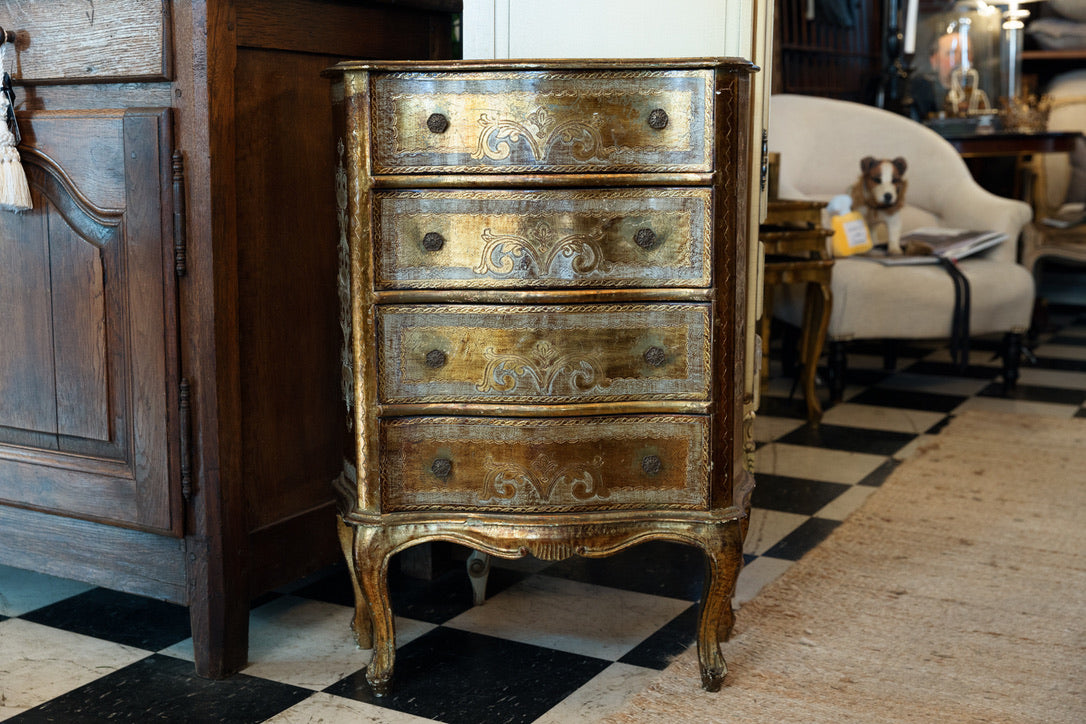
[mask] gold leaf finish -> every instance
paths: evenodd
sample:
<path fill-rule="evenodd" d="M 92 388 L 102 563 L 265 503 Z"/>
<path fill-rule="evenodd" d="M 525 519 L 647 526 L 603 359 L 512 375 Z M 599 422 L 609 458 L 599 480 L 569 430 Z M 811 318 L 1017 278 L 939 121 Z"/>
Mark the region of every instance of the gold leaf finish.
<path fill-rule="evenodd" d="M 584 288 L 708 287 L 711 280 L 712 199 L 709 189 L 696 187 L 651 189 L 467 190 L 379 191 L 374 196 L 378 288 L 424 289 L 441 288 L 507 289 L 557 287 Z M 426 248 L 423 241 L 427 234 L 439 234 L 444 241 L 439 248 Z"/>
<path fill-rule="evenodd" d="M 537 274 L 550 272 L 556 260 L 561 256 L 572 260 L 571 267 L 574 273 L 583 275 L 598 271 L 609 271 L 612 265 L 604 260 L 600 243 L 603 238 L 603 229 L 595 229 L 589 234 L 572 234 L 560 237 L 548 223 L 540 221 L 523 236 L 513 234 L 497 235 L 489 227 L 483 230 L 481 238 L 484 243 L 479 263 L 472 270 L 479 274 L 495 274 L 500 276 L 512 273 L 518 264 L 525 268 L 532 268 Z"/>
<path fill-rule="evenodd" d="M 541 162 L 546 161 L 548 153 L 557 143 L 567 147 L 571 156 L 579 162 L 605 158 L 611 153 L 604 145 L 600 132 L 601 118 L 596 115 L 591 122 L 572 120 L 559 123 L 546 108 L 538 107 L 526 115 L 527 125 L 514 120 L 494 119 L 483 113 L 477 122 L 483 127 L 475 150 L 470 158 L 503 161 L 509 158 L 515 145 L 523 140 L 527 145 L 534 159 Z M 529 130 L 529 124 L 537 130 Z"/>
<path fill-rule="evenodd" d="M 708 304 L 668 304 L 536 305 L 381 305 L 377 310 L 380 391 L 382 403 L 469 402 L 539 402 L 543 403 L 642 400 L 708 400 L 712 349 L 711 308 Z M 428 355 L 440 353 L 444 363 L 437 367 L 427 364 Z"/>
<path fill-rule="evenodd" d="M 546 171 L 551 172 L 619 171 L 694 172 L 711 169 L 712 97 L 713 73 L 698 69 L 592 72 L 486 72 L 452 76 L 444 73 L 391 73 L 373 77 L 373 125 L 377 128 L 374 173 L 445 173 Z M 447 129 L 437 134 L 427 128 L 426 121 L 435 111 L 449 120 Z M 670 122 L 663 130 L 651 127 L 649 117 L 658 108 L 667 111 Z"/>
<path fill-rule="evenodd" d="M 365 676 L 379 696 L 387 690 L 397 653 L 387 576 L 390 557 L 419 542 L 452 541 L 488 555 L 558 560 L 572 556 L 604 557 L 647 541 L 663 540 L 696 546 L 708 562 L 697 631 L 702 686 L 715 691 L 727 670 L 718 644 L 732 629 L 731 598 L 740 566 L 753 483 L 751 417 L 744 417 L 748 199 L 751 64 L 730 60 L 351 62 L 330 71 L 343 144 L 337 178 L 341 257 L 340 294 L 345 303 L 344 393 L 351 413 L 350 446 L 337 488 L 341 501 L 340 537 L 357 596 L 353 626 L 360 644 L 374 647 Z"/>
<path fill-rule="evenodd" d="M 381 425 L 382 483 L 385 508 L 390 511 L 467 509 L 518 512 L 642 509 L 708 509 L 710 417 L 646 415 L 640 416 L 494 420 L 448 417 L 390 419 Z M 431 470 L 435 459 L 450 461 L 448 475 L 438 476 Z M 643 463 L 648 456 L 660 461 L 657 469 Z"/>

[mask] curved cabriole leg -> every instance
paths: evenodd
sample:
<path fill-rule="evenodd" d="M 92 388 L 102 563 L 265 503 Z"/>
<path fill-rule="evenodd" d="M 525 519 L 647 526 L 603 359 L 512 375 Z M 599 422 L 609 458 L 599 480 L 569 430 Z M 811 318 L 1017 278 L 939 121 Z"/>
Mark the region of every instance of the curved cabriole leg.
<path fill-rule="evenodd" d="M 372 658 L 366 670 L 366 679 L 377 696 L 383 696 L 388 692 L 393 670 L 395 651 L 395 636 L 388 585 L 387 573 L 390 554 L 386 532 L 379 528 L 361 526 L 356 530 L 354 545 L 355 559 L 360 585 L 365 599 L 372 628 Z"/>
<path fill-rule="evenodd" d="M 731 521 L 714 529 L 716 535 L 706 547 L 706 573 L 702 603 L 702 613 L 699 622 L 698 650 L 701 667 L 702 685 L 707 691 L 718 691 L 727 672 L 727 667 L 719 649 L 719 641 L 729 639 L 735 623 L 735 616 L 732 603 L 737 577 L 742 566 L 742 542 L 743 536 L 740 521 Z"/>
<path fill-rule="evenodd" d="M 351 628 L 353 632 L 359 648 L 368 649 L 372 647 L 372 627 L 365 595 L 360 586 L 354 554 L 354 539 L 355 531 L 354 527 L 346 523 L 342 519 L 337 517 L 339 540 L 347 565 L 354 593 L 355 609 L 351 624 Z"/>
<path fill-rule="evenodd" d="M 703 543 L 706 556 L 706 573 L 698 629 L 698 653 L 703 689 L 712 692 L 718 691 L 728 671 L 719 647 L 719 641 L 730 637 L 735 618 L 732 609 L 732 598 L 737 577 L 742 564 L 742 539 L 739 521 L 732 521 L 713 528 L 714 534 Z"/>

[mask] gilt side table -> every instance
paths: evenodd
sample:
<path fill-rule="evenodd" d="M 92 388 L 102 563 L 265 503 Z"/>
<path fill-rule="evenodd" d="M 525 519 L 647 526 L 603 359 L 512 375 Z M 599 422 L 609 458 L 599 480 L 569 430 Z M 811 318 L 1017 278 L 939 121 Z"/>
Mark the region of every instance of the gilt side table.
<path fill-rule="evenodd" d="M 833 262 L 827 251 L 827 238 L 832 232 L 822 227 L 821 214 L 825 204 L 817 201 L 775 200 L 768 203 L 767 215 L 760 228 L 759 236 L 766 253 L 761 334 L 767 349 L 773 312 L 774 289 L 780 285 L 800 283 L 807 285 L 800 343 L 801 380 L 806 402 L 808 424 L 820 423 L 823 412 L 815 387 L 817 369 L 832 309 L 831 283 Z M 761 383 L 764 388 L 768 381 L 768 354 L 761 367 Z"/>

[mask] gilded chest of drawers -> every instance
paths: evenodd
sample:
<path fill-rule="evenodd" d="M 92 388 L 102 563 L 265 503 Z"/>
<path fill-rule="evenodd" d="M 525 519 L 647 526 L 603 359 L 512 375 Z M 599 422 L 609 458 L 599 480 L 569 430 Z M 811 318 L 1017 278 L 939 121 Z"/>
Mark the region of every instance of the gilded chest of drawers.
<path fill-rule="evenodd" d="M 375 649 L 366 677 L 378 693 L 388 686 L 395 651 L 386 572 L 390 556 L 421 541 L 450 540 L 497 557 L 605 556 L 643 541 L 663 539 L 699 546 L 709 560 L 698 633 L 703 686 L 716 689 L 726 670 L 717 641 L 732 628 L 731 596 L 739 568 L 753 479 L 745 464 L 743 418 L 749 99 L 751 66 L 742 60 L 572 61 L 341 64 L 329 72 L 339 132 L 337 149 L 344 336 L 343 378 L 350 442 L 341 489 L 341 539 L 356 582 L 355 631 L 361 645 Z"/>

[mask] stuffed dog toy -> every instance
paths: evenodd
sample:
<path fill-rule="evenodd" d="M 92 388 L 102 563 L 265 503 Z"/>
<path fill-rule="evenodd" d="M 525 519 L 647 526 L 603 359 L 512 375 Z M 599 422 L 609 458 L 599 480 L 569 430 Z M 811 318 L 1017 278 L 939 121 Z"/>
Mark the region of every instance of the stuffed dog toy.
<path fill-rule="evenodd" d="M 904 206 L 907 183 L 904 175 L 908 166 L 904 158 L 882 159 L 867 156 L 860 161 L 861 173 L 860 177 L 850 190 L 853 210 L 861 212 L 867 222 L 872 236 L 876 237 L 876 226 L 885 226 L 888 253 L 892 255 L 902 255 L 901 238 L 902 223 L 900 213 Z"/>

